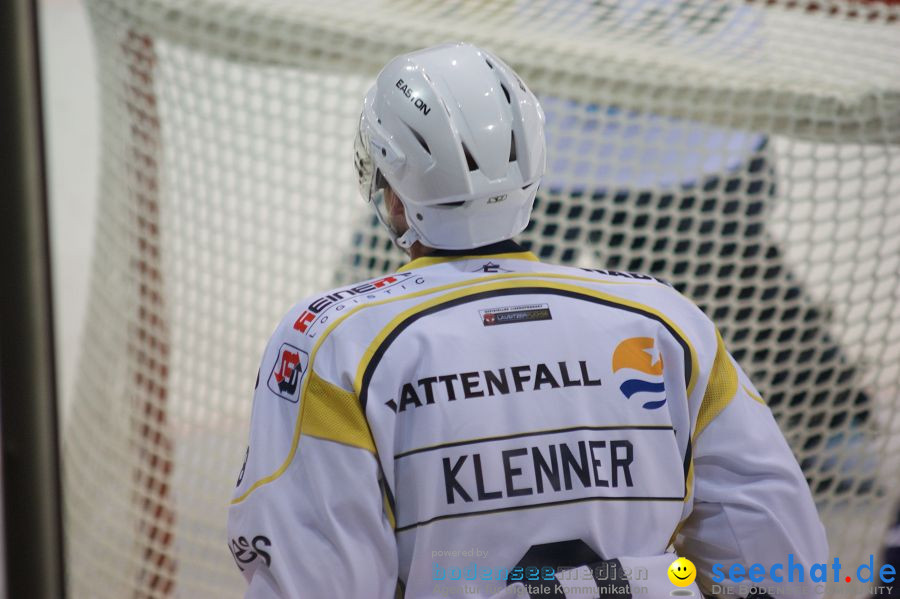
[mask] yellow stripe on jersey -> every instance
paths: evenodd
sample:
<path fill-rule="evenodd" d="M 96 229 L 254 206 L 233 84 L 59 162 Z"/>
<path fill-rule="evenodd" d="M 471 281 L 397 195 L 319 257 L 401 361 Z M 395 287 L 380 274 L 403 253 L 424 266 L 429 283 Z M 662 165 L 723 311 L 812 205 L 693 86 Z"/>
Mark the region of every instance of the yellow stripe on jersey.
<path fill-rule="evenodd" d="M 738 388 L 738 374 L 728 354 L 720 334 L 716 330 L 717 344 L 717 349 L 706 390 L 702 400 L 692 438 L 696 440 L 709 423 L 724 410 L 736 395 Z"/>
<path fill-rule="evenodd" d="M 305 414 L 300 427 L 300 433 L 326 440 L 334 441 L 376 453 L 375 445 L 368 423 L 356 395 L 337 386 L 319 377 L 313 369 L 309 371 L 310 380 L 303 398 Z"/>
<path fill-rule="evenodd" d="M 719 332 L 716 329 L 717 349 L 707 386 L 701 404 L 692 438 L 692 445 L 696 447 L 696 440 L 700 434 L 727 406 L 734 398 L 738 390 L 738 373 L 732 362 Z M 686 487 L 685 502 L 691 497 L 694 478 L 693 456 L 689 466 Z M 682 520 L 673 532 L 669 545 L 673 543 L 679 531 L 686 520 Z M 755 399 L 765 404 L 761 398 L 750 393 L 745 385 L 744 389 Z"/>
<path fill-rule="evenodd" d="M 397 272 L 403 272 L 442 263 L 467 260 L 488 259 L 492 260 L 503 259 L 516 259 L 536 262 L 540 260 L 530 251 L 517 252 L 497 254 L 481 255 L 425 256 L 415 259 L 398 269 Z"/>
<path fill-rule="evenodd" d="M 742 387 L 747 394 L 753 399 L 763 405 L 767 405 L 763 398 L 756 393 L 750 388 L 743 384 Z"/>

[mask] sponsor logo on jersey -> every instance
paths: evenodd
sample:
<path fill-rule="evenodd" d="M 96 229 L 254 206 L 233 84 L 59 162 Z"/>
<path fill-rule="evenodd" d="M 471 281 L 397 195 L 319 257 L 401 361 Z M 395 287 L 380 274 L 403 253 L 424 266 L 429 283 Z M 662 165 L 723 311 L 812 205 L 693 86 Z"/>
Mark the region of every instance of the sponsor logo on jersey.
<path fill-rule="evenodd" d="M 298 403 L 299 397 L 300 381 L 307 365 L 309 355 L 304 351 L 284 342 L 279 350 L 268 381 L 268 388 L 276 395 L 293 403 Z"/>
<path fill-rule="evenodd" d="M 346 288 L 333 291 L 312 301 L 295 321 L 293 328 L 301 333 L 307 334 L 309 329 L 324 311 L 334 306 L 340 306 L 347 302 L 360 303 L 359 296 L 366 296 L 366 299 L 374 299 L 373 292 L 389 291 L 392 287 L 403 284 L 413 273 L 405 272 L 396 274 Z"/>
<path fill-rule="evenodd" d="M 477 267 L 470 272 L 496 273 L 501 272 L 513 272 L 510 270 L 502 267 L 498 264 L 491 261 L 489 261 Z"/>
<path fill-rule="evenodd" d="M 590 387 L 602 385 L 601 378 L 591 371 L 587 361 L 581 360 L 574 364 L 564 361 L 551 365 L 540 363 L 533 365 L 520 365 L 491 370 L 463 372 L 424 377 L 414 382 L 407 382 L 401 385 L 398 400 L 391 399 L 384 403 L 391 411 L 398 412 L 435 404 L 437 400 L 451 402 L 460 399 L 481 398 L 544 390 L 552 390 L 571 387 Z"/>
<path fill-rule="evenodd" d="M 267 549 L 271 547 L 272 543 L 265 535 L 256 535 L 249 542 L 246 537 L 242 536 L 230 540 L 229 547 L 237 565 L 242 572 L 246 569 L 243 567 L 250 564 L 258 558 L 265 562 L 266 567 L 271 565 L 271 556 Z"/>
<path fill-rule="evenodd" d="M 539 321 L 540 320 L 551 320 L 552 318 L 548 304 L 537 304 L 496 308 L 479 311 L 484 326 L 491 326 L 504 324 Z"/>
<path fill-rule="evenodd" d="M 613 374 L 623 370 L 624 379 L 618 387 L 627 400 L 638 394 L 643 401 L 642 408 L 649 410 L 660 409 L 666 402 L 665 389 L 663 378 L 663 360 L 658 348 L 654 339 L 649 337 L 633 337 L 620 342 L 613 353 L 612 364 Z"/>

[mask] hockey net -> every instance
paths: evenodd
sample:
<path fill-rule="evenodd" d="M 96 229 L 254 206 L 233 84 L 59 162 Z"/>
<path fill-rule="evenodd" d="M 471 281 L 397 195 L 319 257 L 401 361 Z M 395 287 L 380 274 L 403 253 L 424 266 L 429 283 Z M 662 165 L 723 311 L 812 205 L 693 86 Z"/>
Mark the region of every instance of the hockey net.
<path fill-rule="evenodd" d="M 77 388 L 64 422 L 65 496 L 70 584 L 74 597 L 239 597 L 243 586 L 224 531 L 228 499 L 244 455 L 251 395 L 264 342 L 288 306 L 310 293 L 394 269 L 403 262 L 356 194 L 351 145 L 363 94 L 384 62 L 403 51 L 451 40 L 466 40 L 490 49 L 510 63 L 542 99 L 547 116 L 548 172 L 523 242 L 544 260 L 591 268 L 652 273 L 671 282 L 715 319 L 729 347 L 766 397 L 807 476 L 830 537 L 833 554 L 850 563 L 877 552 L 897 505 L 900 452 L 900 8 L 891 2 L 660 0 L 351 1 L 245 0 L 89 0 L 101 77 L 102 167 L 91 289 Z"/>

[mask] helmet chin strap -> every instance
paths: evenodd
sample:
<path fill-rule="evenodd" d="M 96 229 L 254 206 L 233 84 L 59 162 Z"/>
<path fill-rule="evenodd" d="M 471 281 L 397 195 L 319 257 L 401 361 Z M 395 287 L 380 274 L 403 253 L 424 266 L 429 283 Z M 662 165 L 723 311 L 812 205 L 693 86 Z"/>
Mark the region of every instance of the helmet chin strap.
<path fill-rule="evenodd" d="M 395 241 L 399 247 L 407 251 L 415 242 L 419 240 L 419 237 L 412 227 L 409 227 L 402 235 L 395 237 Z"/>

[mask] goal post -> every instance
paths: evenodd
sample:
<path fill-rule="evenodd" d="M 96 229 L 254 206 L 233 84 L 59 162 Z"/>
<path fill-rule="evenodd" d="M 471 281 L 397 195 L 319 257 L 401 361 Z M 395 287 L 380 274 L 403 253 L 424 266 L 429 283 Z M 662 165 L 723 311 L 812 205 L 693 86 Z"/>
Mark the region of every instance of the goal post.
<path fill-rule="evenodd" d="M 34 0 L 10 0 L 0 5 L 0 79 L 3 91 L 0 95 L 0 136 L 5 142 L 0 156 L 4 169 L 4 196 L 0 206 L 0 270 L 4 278 L 0 296 L 0 477 L 3 486 L 0 504 L 0 596 L 65 599 L 59 436 L 58 430 L 52 294 L 45 166 L 37 9 Z"/>
<path fill-rule="evenodd" d="M 761 389 L 803 468 L 830 536 L 833 554 L 850 563 L 876 552 L 896 508 L 900 462 L 900 208 L 900 7 L 895 2 L 663 0 L 500 0 L 496 2 L 383 0 L 317 2 L 290 0 L 89 0 L 100 72 L 102 126 L 100 194 L 90 297 L 76 397 L 64 421 L 65 492 L 70 583 L 73 597 L 241 596 L 242 586 L 223 531 L 228 498 L 244 456 L 251 394 L 262 349 L 275 323 L 294 302 L 311 293 L 394 269 L 404 261 L 358 197 L 351 146 L 363 94 L 388 58 L 415 48 L 458 39 L 482 45 L 509 61 L 541 98 L 547 117 L 548 171 L 522 242 L 545 260 L 586 268 L 646 272 L 669 281 L 714 318 L 732 352 Z"/>

